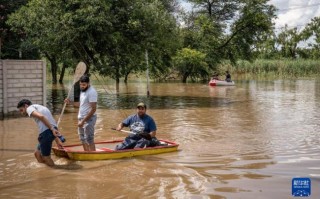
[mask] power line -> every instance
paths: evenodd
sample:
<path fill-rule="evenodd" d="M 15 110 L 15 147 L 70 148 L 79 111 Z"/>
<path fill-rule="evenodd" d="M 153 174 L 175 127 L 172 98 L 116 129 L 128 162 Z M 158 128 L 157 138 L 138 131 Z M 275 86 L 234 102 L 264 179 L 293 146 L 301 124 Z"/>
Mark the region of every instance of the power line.
<path fill-rule="evenodd" d="M 320 6 L 320 3 L 315 4 L 307 5 L 305 6 L 293 7 L 285 9 L 280 9 L 276 11 L 278 12 L 282 12 L 292 10 L 301 9 L 311 7 Z"/>
<path fill-rule="evenodd" d="M 286 27 L 289 28 L 293 28 L 304 27 L 307 25 L 297 25 L 293 26 L 286 26 L 276 27 L 273 29 L 282 29 Z"/>

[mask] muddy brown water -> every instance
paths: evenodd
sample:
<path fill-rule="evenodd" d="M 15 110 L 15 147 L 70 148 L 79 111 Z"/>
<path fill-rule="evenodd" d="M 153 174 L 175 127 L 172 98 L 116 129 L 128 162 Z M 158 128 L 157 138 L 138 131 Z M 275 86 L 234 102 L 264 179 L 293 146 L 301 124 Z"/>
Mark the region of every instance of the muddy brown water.
<path fill-rule="evenodd" d="M 99 94 L 98 117 L 96 128 L 96 141 L 123 139 L 127 134 L 113 131 L 109 128 L 114 127 L 128 115 L 135 113 L 135 105 L 142 100 L 148 105 L 147 113 L 155 119 L 158 128 L 157 137 L 177 142 L 180 146 L 177 152 L 129 158 L 117 160 L 93 161 L 73 161 L 51 155 L 60 169 L 52 169 L 36 162 L 33 151 L 37 143 L 37 130 L 34 121 L 29 118 L 13 118 L 0 120 L 0 198 L 155 198 L 245 198 L 249 199 L 264 198 L 291 198 L 291 185 L 293 177 L 306 177 L 311 179 L 311 198 L 320 198 L 320 177 L 319 132 L 320 81 L 312 79 L 302 80 L 236 81 L 235 87 L 210 87 L 205 84 L 151 83 L 150 88 L 151 97 L 147 98 L 145 82 L 136 81 L 126 85 L 120 84 L 118 94 L 111 83 L 101 86 L 97 82 L 93 83 Z M 70 144 L 79 143 L 76 128 L 78 109 L 68 105 L 59 128 Z M 67 95 L 68 84 L 64 87 L 48 85 L 48 106 L 57 120 L 63 104 L 63 98 Z"/>

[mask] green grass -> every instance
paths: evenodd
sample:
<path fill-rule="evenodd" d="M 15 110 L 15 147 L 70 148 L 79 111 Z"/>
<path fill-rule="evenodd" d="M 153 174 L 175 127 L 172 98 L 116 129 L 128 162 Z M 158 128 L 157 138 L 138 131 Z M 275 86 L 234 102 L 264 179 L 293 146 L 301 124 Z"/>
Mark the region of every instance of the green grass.
<path fill-rule="evenodd" d="M 228 62 L 221 63 L 217 68 L 220 74 L 224 74 L 224 70 L 229 70 L 232 74 L 241 75 L 245 75 L 263 77 L 263 76 L 268 77 L 294 78 L 301 77 L 314 77 L 320 75 L 320 62 L 316 60 L 307 60 L 303 59 L 291 60 L 287 59 L 275 60 L 264 60 L 258 59 L 253 62 L 243 61 L 244 60 L 238 61 L 236 65 L 232 65 Z"/>

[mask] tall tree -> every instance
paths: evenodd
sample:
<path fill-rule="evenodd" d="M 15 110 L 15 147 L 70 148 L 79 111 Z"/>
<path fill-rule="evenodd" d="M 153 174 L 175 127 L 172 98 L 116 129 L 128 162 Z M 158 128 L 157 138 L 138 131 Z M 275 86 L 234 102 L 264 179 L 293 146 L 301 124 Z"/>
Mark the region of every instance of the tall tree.
<path fill-rule="evenodd" d="M 250 1 L 244 0 L 239 7 L 239 16 L 238 14 L 231 25 L 230 23 L 230 33 L 227 34 L 221 46 L 218 47 L 218 49 L 224 50 L 225 56 L 233 62 L 238 59 L 244 59 L 251 60 L 257 56 L 256 51 L 257 45 L 264 41 L 265 37 L 264 38 L 265 34 L 270 34 L 273 29 L 273 23 L 272 21 L 275 17 L 275 7 L 266 3 L 270 0 L 254 0 Z"/>
<path fill-rule="evenodd" d="M 266 33 L 262 35 L 261 34 L 262 40 L 262 42 L 255 45 L 255 50 L 257 54 L 257 57 L 261 59 L 270 59 L 277 58 L 278 54 L 278 50 L 276 41 L 277 37 L 273 32 L 269 32 L 271 33 Z"/>
<path fill-rule="evenodd" d="M 314 17 L 312 20 L 311 18 L 311 22 L 307 24 L 306 28 L 302 31 L 301 35 L 304 40 L 311 39 L 312 43 L 311 41 L 309 44 L 308 50 L 304 49 L 306 50 L 310 58 L 319 59 L 320 57 L 320 18 L 319 16 L 318 17 Z"/>
<path fill-rule="evenodd" d="M 267 4 L 269 0 L 255 0 L 251 1 L 247 0 L 189 0 L 196 5 L 192 15 L 193 19 L 192 28 L 188 28 L 193 32 L 193 39 L 197 41 L 198 45 L 195 48 L 207 54 L 207 61 L 212 68 L 222 59 L 228 59 L 235 63 L 236 59 L 253 59 L 256 55 L 256 45 L 262 42 L 266 33 L 271 33 L 273 26 L 272 20 L 275 16 L 275 10 L 274 6 Z"/>
<path fill-rule="evenodd" d="M 279 33 L 277 41 L 280 45 L 281 49 L 281 53 L 282 57 L 289 58 L 293 58 L 293 59 L 297 58 L 298 52 L 299 50 L 298 43 L 302 41 L 303 40 L 303 36 L 302 32 L 298 32 L 297 28 L 296 27 L 291 29 L 290 30 L 287 26 L 287 24 L 284 29 Z"/>
<path fill-rule="evenodd" d="M 52 80 L 53 84 L 57 83 L 57 78 L 58 64 L 68 57 L 67 55 L 70 54 L 70 50 L 66 47 L 71 45 L 66 39 L 65 34 L 61 34 L 61 29 L 66 29 L 61 22 L 61 18 L 62 12 L 61 6 L 63 6 L 62 2 L 58 1 L 40 0 L 31 0 L 27 5 L 22 7 L 16 12 L 11 15 L 7 23 L 13 27 L 11 28 L 17 32 L 21 30 L 26 33 L 27 39 L 41 51 L 42 55 L 46 57 L 49 60 L 51 68 Z"/>
<path fill-rule="evenodd" d="M 142 62 L 144 55 L 145 49 L 149 47 L 150 55 L 161 59 L 150 59 L 153 60 L 162 60 L 171 53 L 171 46 L 175 46 L 168 41 L 173 41 L 173 34 L 175 30 L 175 21 L 171 13 L 166 10 L 172 8 L 169 0 L 160 1 L 156 0 L 142 1 L 144 0 L 131 1 L 121 0 L 117 1 L 97 0 L 75 0 L 65 1 L 59 0 L 55 1 L 45 0 L 31 0 L 28 5 L 12 16 L 11 20 L 11 24 L 16 27 L 22 27 L 46 56 L 51 57 L 55 56 L 59 63 L 64 59 L 66 55 L 76 60 L 84 60 L 89 66 L 93 66 L 100 74 L 109 76 L 115 79 L 118 83 L 120 78 L 128 76 L 130 72 L 142 70 Z M 155 68 L 161 68 L 162 64 L 158 64 Z"/>
<path fill-rule="evenodd" d="M 176 69 L 181 77 L 182 83 L 186 83 L 188 78 L 190 78 L 193 80 L 195 80 L 199 78 L 203 80 L 205 80 L 208 75 L 208 68 L 207 64 L 205 60 L 206 55 L 196 50 L 187 48 L 183 48 L 176 53 L 178 54 L 174 57 L 174 61 Z"/>

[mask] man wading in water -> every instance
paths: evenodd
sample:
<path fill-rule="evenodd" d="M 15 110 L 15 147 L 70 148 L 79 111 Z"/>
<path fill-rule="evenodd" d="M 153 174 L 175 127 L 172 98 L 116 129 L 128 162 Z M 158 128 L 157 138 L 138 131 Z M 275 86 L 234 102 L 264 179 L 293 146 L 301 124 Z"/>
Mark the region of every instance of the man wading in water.
<path fill-rule="evenodd" d="M 39 143 L 36 150 L 34 154 L 39 163 L 44 163 L 51 167 L 55 165 L 50 155 L 51 154 L 52 142 L 55 140 L 59 148 L 62 148 L 62 143 L 58 137 L 61 136 L 57 128 L 57 125 L 50 111 L 47 107 L 37 104 L 32 104 L 31 100 L 23 99 L 18 103 L 17 107 L 22 115 L 32 117 L 38 125 L 39 133 L 38 139 Z"/>

